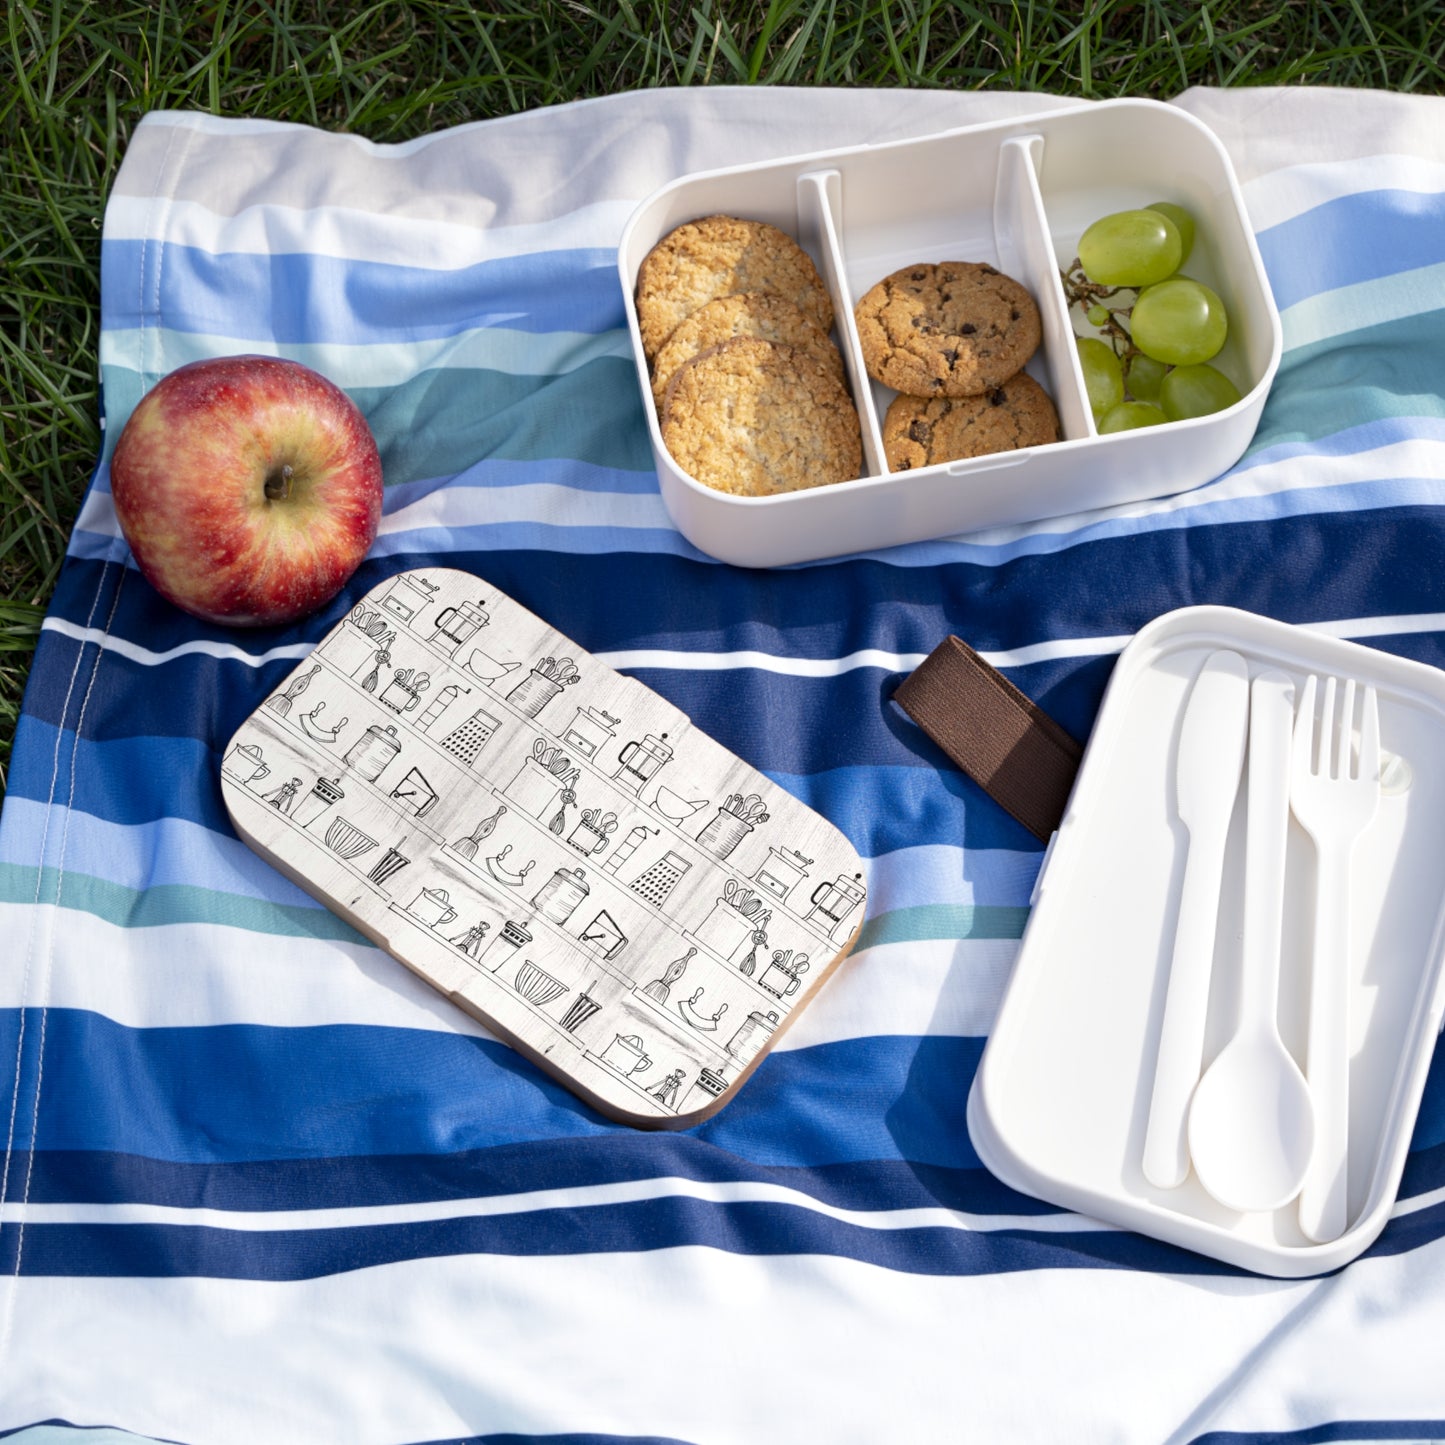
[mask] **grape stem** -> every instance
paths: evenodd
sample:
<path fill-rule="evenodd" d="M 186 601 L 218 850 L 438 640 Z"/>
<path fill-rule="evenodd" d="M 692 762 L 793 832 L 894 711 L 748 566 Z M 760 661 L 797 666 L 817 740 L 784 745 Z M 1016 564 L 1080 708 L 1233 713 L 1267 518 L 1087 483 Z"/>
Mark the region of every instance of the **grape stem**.
<path fill-rule="evenodd" d="M 1108 341 L 1121 363 L 1126 366 L 1130 359 L 1139 352 L 1124 321 L 1130 316 L 1138 293 L 1136 288 L 1107 286 L 1091 281 L 1085 274 L 1077 256 L 1069 268 L 1060 272 L 1063 288 L 1070 308 L 1079 307 L 1086 317 L 1095 306 L 1107 312 L 1106 319 L 1096 327 Z M 1119 293 L 1128 293 L 1129 305 L 1109 304 Z"/>

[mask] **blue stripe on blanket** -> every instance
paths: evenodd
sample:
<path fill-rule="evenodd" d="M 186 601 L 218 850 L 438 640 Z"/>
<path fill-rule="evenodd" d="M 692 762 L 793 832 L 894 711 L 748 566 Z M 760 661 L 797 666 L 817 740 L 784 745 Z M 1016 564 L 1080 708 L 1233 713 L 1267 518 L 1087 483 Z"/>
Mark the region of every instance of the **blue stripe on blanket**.
<path fill-rule="evenodd" d="M 236 339 L 384 345 L 394 341 L 449 336 L 487 324 L 531 331 L 603 332 L 626 324 L 617 276 L 615 251 L 608 249 L 544 251 L 447 270 L 420 269 L 307 254 L 214 253 L 173 243 L 166 246 L 159 277 L 143 292 L 138 283 L 148 242 L 111 240 L 102 246 L 101 282 L 106 301 L 106 328 L 132 328 L 162 318 L 166 327 Z"/>

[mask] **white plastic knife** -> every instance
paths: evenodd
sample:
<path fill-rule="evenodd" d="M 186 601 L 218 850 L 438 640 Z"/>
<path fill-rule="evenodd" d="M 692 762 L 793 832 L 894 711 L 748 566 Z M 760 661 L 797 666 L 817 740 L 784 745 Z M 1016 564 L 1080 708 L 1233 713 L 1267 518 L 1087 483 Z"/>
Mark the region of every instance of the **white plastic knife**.
<path fill-rule="evenodd" d="M 1182 1185 L 1190 1169 L 1186 1130 L 1189 1102 L 1200 1075 L 1227 834 L 1240 782 L 1248 735 L 1249 673 L 1243 656 L 1223 649 L 1208 656 L 1190 691 L 1181 727 L 1176 764 L 1177 813 L 1190 834 L 1141 1167 L 1147 1180 L 1161 1189 Z"/>

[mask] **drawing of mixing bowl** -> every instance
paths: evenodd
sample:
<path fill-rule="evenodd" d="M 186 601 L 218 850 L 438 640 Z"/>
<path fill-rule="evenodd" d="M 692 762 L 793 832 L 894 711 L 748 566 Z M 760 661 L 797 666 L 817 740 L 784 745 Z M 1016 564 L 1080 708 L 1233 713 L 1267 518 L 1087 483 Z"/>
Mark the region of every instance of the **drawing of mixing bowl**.
<path fill-rule="evenodd" d="M 524 961 L 518 969 L 514 983 L 515 988 L 523 998 L 538 1007 L 542 1007 L 554 1000 L 565 990 L 566 986 L 529 961 Z"/>
<path fill-rule="evenodd" d="M 343 817 L 339 816 L 332 820 L 327 829 L 324 840 L 327 846 L 340 857 L 347 860 L 354 859 L 376 846 L 376 841 L 363 833 Z"/>

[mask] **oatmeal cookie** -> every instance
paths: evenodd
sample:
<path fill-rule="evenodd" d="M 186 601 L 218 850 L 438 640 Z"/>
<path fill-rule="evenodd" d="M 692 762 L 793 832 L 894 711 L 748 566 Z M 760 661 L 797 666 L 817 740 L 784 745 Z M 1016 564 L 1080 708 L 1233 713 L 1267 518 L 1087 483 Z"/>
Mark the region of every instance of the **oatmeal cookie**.
<path fill-rule="evenodd" d="M 862 459 L 859 420 L 847 390 L 830 370 L 807 352 L 746 335 L 721 343 L 678 368 L 666 392 L 662 426 L 663 441 L 682 470 L 709 487 L 740 496 L 766 496 L 857 477 Z"/>
<path fill-rule="evenodd" d="M 1042 335 L 1039 314 L 1032 297 L 1022 285 L 990 266 L 962 261 L 907 266 L 874 285 L 857 304 L 855 315 L 868 375 L 904 394 L 921 397 L 981 395 L 1021 370 L 1038 346 Z"/>
<path fill-rule="evenodd" d="M 639 325 L 646 354 L 650 362 L 680 322 L 714 298 L 739 292 L 766 291 L 784 296 L 816 319 L 825 333 L 832 328 L 834 317 L 829 295 L 810 257 L 784 231 L 763 222 L 716 215 L 680 225 L 661 240 L 644 259 L 638 271 L 636 297 Z"/>
<path fill-rule="evenodd" d="M 941 397 L 929 399 L 900 394 L 889 406 L 884 422 L 883 437 L 886 460 L 890 471 L 903 471 L 949 461 L 1055 442 L 1059 435 L 1057 414 L 1050 398 L 1032 378 L 1022 372 L 980 396 L 959 398 Z"/>
<path fill-rule="evenodd" d="M 655 404 L 661 409 L 667 386 L 678 367 L 707 349 L 738 336 L 749 335 L 803 350 L 816 357 L 842 382 L 845 376 L 841 354 L 815 318 L 784 297 L 769 292 L 744 292 L 711 300 L 680 323 L 658 352 L 653 366 L 652 387 Z"/>

